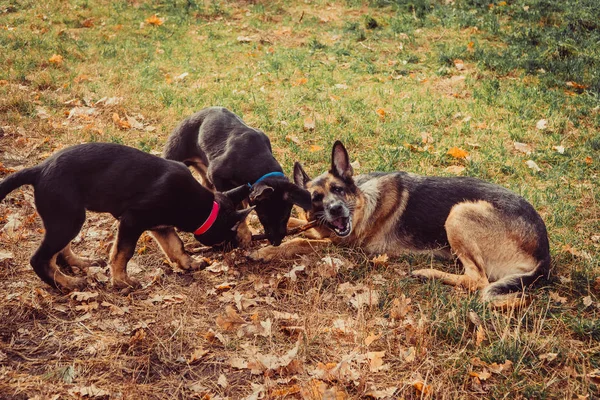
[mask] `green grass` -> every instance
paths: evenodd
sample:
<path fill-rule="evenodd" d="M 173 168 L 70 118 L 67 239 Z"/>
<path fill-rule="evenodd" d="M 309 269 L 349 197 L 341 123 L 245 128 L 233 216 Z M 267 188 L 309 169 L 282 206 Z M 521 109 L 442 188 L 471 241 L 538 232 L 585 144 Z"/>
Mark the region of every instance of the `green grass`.
<path fill-rule="evenodd" d="M 493 181 L 525 196 L 547 221 L 553 259 L 551 281 L 536 290 L 534 303 L 526 310 L 510 314 L 491 311 L 481 305 L 476 295 L 461 293 L 435 282 L 420 283 L 402 275 L 386 284 L 379 306 L 370 312 L 385 315 L 391 301 L 402 294 L 412 298 L 416 326 L 420 318 L 425 326 L 414 343 L 396 331 L 393 341 L 405 347 L 417 346 L 422 363 L 398 364 L 398 371 L 417 371 L 430 377 L 439 397 L 464 398 L 477 395 L 470 383 L 471 359 L 477 356 L 487 363 L 513 361 L 514 370 L 481 383 L 489 398 L 551 398 L 580 395 L 600 396 L 597 386 L 584 377 L 591 369 L 599 368 L 600 212 L 600 3 L 596 0 L 536 0 L 492 1 L 484 0 L 422 0 L 225 2 L 216 0 L 134 1 L 10 1 L 0 4 L 0 128 L 0 148 L 11 156 L 0 156 L 4 168 L 31 165 L 60 147 L 87 141 L 104 141 L 130 145 L 148 152 L 160 152 L 168 135 L 180 120 L 208 105 L 226 106 L 270 136 L 276 157 L 290 175 L 294 161 L 301 161 L 311 177 L 328 169 L 331 143 L 338 138 L 344 142 L 353 160 L 361 162 L 357 172 L 405 170 L 423 174 L 452 175 L 446 168 L 458 165 L 466 167 L 462 174 Z M 392 266 L 378 271 L 361 254 L 345 253 L 358 267 L 341 271 L 338 281 L 364 282 L 377 273 L 395 275 Z M 392 265 L 405 272 L 436 261 L 420 256 L 405 256 Z M 474 328 L 466 315 L 472 309 L 482 318 L 487 338 L 480 346 L 474 344 Z M 314 334 L 307 354 L 324 363 L 318 346 L 328 346 L 327 338 Z M 388 384 L 401 386 L 400 397 L 417 398 L 405 374 Z M 143 123 L 143 129 L 124 129 L 112 120 L 115 113 L 122 119 L 130 116 Z M 95 106 L 98 111 L 90 117 L 66 118 L 74 106 Z M 248 395 L 249 383 L 262 377 L 243 376 L 232 393 Z M 454 145 L 468 151 L 470 160 L 456 160 L 446 153 Z M 336 279 L 329 278 L 320 289 L 322 295 L 335 297 Z M 95 105 L 102 98 L 122 97 L 122 101 L 112 106 Z M 531 145 L 529 156 L 514 149 L 513 141 Z M 560 354 L 551 364 L 538 359 L 544 353 Z M 154 14 L 165 21 L 157 27 L 145 21 Z M 536 173 L 526 166 L 525 161 L 533 159 L 542 170 Z M 30 144 L 46 137 L 48 142 L 27 153 Z M 563 305 L 551 300 L 551 291 L 567 298 Z M 315 121 L 315 131 L 305 129 L 305 120 Z M 583 297 L 592 297 L 593 306 L 583 307 Z M 547 129 L 536 129 L 537 122 L 546 119 Z M 61 64 L 49 61 L 54 54 L 62 57 Z M 350 392 L 360 398 L 361 390 L 353 386 Z M 553 146 L 565 146 L 563 155 Z M 59 367 L 72 368 L 68 360 Z M 50 118 L 40 118 L 42 109 Z"/>

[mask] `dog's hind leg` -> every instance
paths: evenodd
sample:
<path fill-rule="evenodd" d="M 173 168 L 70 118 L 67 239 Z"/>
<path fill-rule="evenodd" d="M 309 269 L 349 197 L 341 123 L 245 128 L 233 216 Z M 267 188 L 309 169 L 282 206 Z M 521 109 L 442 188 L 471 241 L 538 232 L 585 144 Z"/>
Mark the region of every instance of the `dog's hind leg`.
<path fill-rule="evenodd" d="M 56 288 L 61 288 L 67 290 L 72 290 L 82 288 L 86 283 L 85 278 L 77 278 L 66 275 L 60 271 L 56 264 L 56 260 L 57 256 L 75 237 L 81 228 L 85 219 L 85 210 L 75 211 L 64 207 L 58 206 L 50 213 L 43 203 L 38 201 L 38 212 L 42 218 L 46 230 L 44 238 L 40 246 L 32 257 L 30 262 L 36 273 L 43 281 Z"/>
<path fill-rule="evenodd" d="M 205 163 L 198 157 L 188 159 L 185 161 L 186 165 L 192 166 L 196 170 L 200 176 L 202 185 L 212 191 L 215 191 L 215 186 L 208 177 L 208 169 Z"/>
<path fill-rule="evenodd" d="M 112 281 L 113 287 L 118 289 L 137 288 L 141 286 L 137 280 L 128 276 L 126 269 L 128 262 L 133 256 L 137 242 L 144 230 L 129 222 L 127 217 L 122 216 L 115 241 L 112 247 L 111 254 L 109 260 L 109 264 L 111 271 Z"/>
<path fill-rule="evenodd" d="M 208 264 L 204 259 L 196 259 L 192 257 L 185 252 L 183 242 L 172 227 L 165 228 L 155 229 L 150 232 L 150 234 L 156 241 L 171 263 L 175 263 L 179 268 L 186 270 L 193 270 L 207 268 Z"/>
<path fill-rule="evenodd" d="M 73 252 L 71 248 L 71 242 L 61 251 L 61 254 L 67 264 L 71 266 L 77 267 L 81 269 L 87 274 L 89 269 L 93 264 L 92 260 L 88 259 L 89 258 L 82 257 Z"/>

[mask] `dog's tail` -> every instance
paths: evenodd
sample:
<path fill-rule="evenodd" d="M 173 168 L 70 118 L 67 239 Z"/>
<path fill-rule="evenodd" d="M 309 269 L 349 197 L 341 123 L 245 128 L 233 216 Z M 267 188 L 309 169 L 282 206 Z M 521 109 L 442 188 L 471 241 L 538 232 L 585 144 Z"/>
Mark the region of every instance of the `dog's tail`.
<path fill-rule="evenodd" d="M 550 261 L 549 257 L 541 261 L 540 261 L 535 269 L 528 273 L 522 274 L 515 274 L 504 277 L 492 283 L 485 288 L 482 293 L 482 300 L 490 301 L 497 297 L 514 292 L 522 291 L 526 287 L 532 285 L 543 278 L 547 278 Z"/>
<path fill-rule="evenodd" d="M 31 168 L 26 168 L 10 175 L 6 178 L 0 181 L 0 202 L 11 192 L 19 187 L 23 185 L 30 184 L 35 184 L 40 172 L 40 168 L 36 166 Z"/>

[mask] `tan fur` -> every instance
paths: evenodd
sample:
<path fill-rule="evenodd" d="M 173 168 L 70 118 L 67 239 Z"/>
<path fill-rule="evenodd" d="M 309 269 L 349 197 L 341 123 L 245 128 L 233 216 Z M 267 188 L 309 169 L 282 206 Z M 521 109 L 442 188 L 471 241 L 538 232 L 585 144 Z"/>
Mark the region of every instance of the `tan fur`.
<path fill-rule="evenodd" d="M 85 278 L 77 278 L 66 275 L 60 270 L 56 262 L 58 254 L 57 254 L 52 257 L 49 263 L 48 269 L 50 270 L 54 280 L 58 287 L 67 292 L 73 290 L 82 288 L 86 283 Z"/>
<path fill-rule="evenodd" d="M 128 262 L 134 254 L 135 246 L 124 245 L 123 243 L 119 243 L 118 234 L 112 247 L 109 259 L 109 266 L 111 271 L 112 283 L 114 287 L 118 289 L 127 288 L 136 288 L 142 285 L 137 280 L 128 276 L 126 269 Z"/>
<path fill-rule="evenodd" d="M 204 163 L 199 157 L 195 157 L 185 160 L 185 161 L 190 163 L 193 168 L 198 172 L 201 177 L 201 182 L 203 186 L 214 192 L 215 188 L 211 181 L 208 179 L 207 172 L 208 168 Z"/>
<path fill-rule="evenodd" d="M 207 263 L 203 260 L 195 259 L 185 252 L 183 242 L 172 227 L 167 227 L 165 228 L 157 229 L 150 231 L 150 235 L 154 238 L 171 263 L 176 265 L 180 268 L 186 270 L 193 270 L 207 267 Z"/>
<path fill-rule="evenodd" d="M 92 265 L 91 260 L 80 256 L 73 252 L 71 248 L 71 243 L 63 249 L 61 253 L 64 258 L 66 263 L 70 266 L 75 266 L 82 269 L 86 273 Z"/>

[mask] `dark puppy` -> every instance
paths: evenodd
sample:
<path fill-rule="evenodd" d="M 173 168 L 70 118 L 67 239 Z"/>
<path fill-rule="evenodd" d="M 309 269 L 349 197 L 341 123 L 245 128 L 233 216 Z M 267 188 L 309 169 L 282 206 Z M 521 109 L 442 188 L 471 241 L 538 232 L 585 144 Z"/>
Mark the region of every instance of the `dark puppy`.
<path fill-rule="evenodd" d="M 126 274 L 126 265 L 133 255 L 137 241 L 144 231 L 149 230 L 169 259 L 184 269 L 203 268 L 203 261 L 194 260 L 184 252 L 183 244 L 172 227 L 188 232 L 194 232 L 196 238 L 206 246 L 235 241 L 237 227 L 251 210 L 236 211 L 236 207 L 248 194 L 248 188 L 243 186 L 226 193 L 214 193 L 200 185 L 184 164 L 160 158 L 126 146 L 104 143 L 92 143 L 74 146 L 58 152 L 37 166 L 16 172 L 0 182 L 0 201 L 13 190 L 28 183 L 34 186 L 36 208 L 44 223 L 45 235 L 40 246 L 31 259 L 31 264 L 38 276 L 49 285 L 69 290 L 82 287 L 86 279 L 66 276 L 56 266 L 56 258 L 60 253 L 68 264 L 86 268 L 90 263 L 71 252 L 70 242 L 79 232 L 85 220 L 86 211 L 107 212 L 120 220 L 118 232 L 109 260 L 113 285 L 118 288 L 139 285 Z"/>
<path fill-rule="evenodd" d="M 200 111 L 183 121 L 173 132 L 167 142 L 164 152 L 164 158 L 180 161 L 195 168 L 200 174 L 205 185 L 223 191 L 245 184 L 251 185 L 249 199 L 251 204 L 256 206 L 256 212 L 270 243 L 276 246 L 280 244 L 286 233 L 286 226 L 294 203 L 307 210 L 311 207 L 310 194 L 287 179 L 283 173 L 280 165 L 273 156 L 269 138 L 262 132 L 246 125 L 237 115 L 222 107 L 209 107 Z M 240 227 L 240 241 L 247 245 L 250 240 L 250 231 L 243 223 Z"/>
<path fill-rule="evenodd" d="M 375 173 L 354 176 L 347 152 L 340 141 L 333 145 L 331 170 L 311 180 L 297 162 L 294 175 L 297 183 L 303 185 L 311 192 L 313 207 L 307 218 L 321 220 L 322 226 L 311 233 L 313 238 L 328 238 L 324 240 L 293 239 L 278 248 L 265 247 L 254 253 L 253 258 L 266 260 L 285 257 L 313 251 L 314 247 L 332 242 L 341 245 L 359 247 L 368 253 L 398 255 L 408 252 L 430 252 L 444 257 L 458 256 L 464 268 L 464 274 L 458 275 L 434 269 L 413 270 L 414 277 L 437 278 L 448 284 L 462 286 L 472 290 L 481 289 L 482 299 L 492 301 L 497 305 L 509 305 L 513 296 L 499 297 L 509 292 L 521 290 L 541 277 L 548 275 L 550 263 L 549 245 L 545 224 L 533 207 L 523 198 L 500 186 L 469 177 L 428 177 L 405 172 Z"/>

